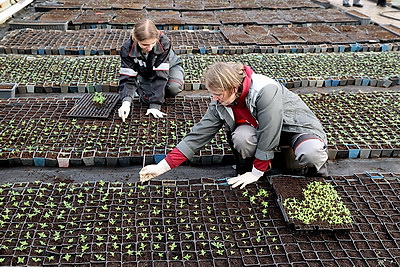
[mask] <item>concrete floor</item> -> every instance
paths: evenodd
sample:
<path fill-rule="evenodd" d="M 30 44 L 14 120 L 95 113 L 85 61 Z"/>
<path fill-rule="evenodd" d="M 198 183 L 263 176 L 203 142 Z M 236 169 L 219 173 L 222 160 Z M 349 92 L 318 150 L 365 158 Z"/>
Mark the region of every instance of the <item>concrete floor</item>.
<path fill-rule="evenodd" d="M 101 180 L 114 182 L 115 181 L 123 182 L 127 183 L 139 181 L 139 172 L 142 166 L 132 166 L 128 167 L 119 167 L 115 168 L 97 167 L 63 168 L 39 167 L 24 167 L 0 168 L 0 183 L 10 183 L 36 181 L 38 180 L 48 182 L 65 181 L 72 182 L 97 181 Z M 350 176 L 356 173 L 375 172 L 383 174 L 388 173 L 393 173 L 400 174 L 400 158 L 377 158 L 375 159 L 350 159 L 332 160 L 328 161 L 328 168 L 330 176 Z M 182 165 L 154 179 L 157 180 L 174 180 L 191 179 L 196 179 L 204 177 L 217 179 L 224 177 L 231 177 L 235 175 L 235 172 L 231 165 L 190 166 Z M 273 174 L 278 175 L 280 170 L 276 170 Z"/>
<path fill-rule="evenodd" d="M 361 2 L 364 6 L 362 8 L 356 7 L 350 6 L 352 7 L 343 7 L 343 0 L 330 0 L 331 5 L 344 10 L 356 10 L 370 17 L 373 22 L 380 24 L 392 24 L 400 28 L 400 10 L 395 7 L 400 7 L 400 0 L 388 0 L 387 3 L 388 3 L 386 7 L 377 6 L 377 0 L 361 0 Z M 350 4 L 352 4 L 354 0 L 349 0 Z"/>

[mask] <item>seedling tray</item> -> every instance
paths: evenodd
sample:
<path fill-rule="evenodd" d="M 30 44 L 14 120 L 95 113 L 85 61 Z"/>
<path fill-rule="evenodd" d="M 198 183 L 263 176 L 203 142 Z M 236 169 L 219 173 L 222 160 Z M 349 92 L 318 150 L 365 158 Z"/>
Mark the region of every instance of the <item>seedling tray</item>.
<path fill-rule="evenodd" d="M 61 22 L 53 21 L 32 21 L 18 20 L 14 20 L 9 23 L 11 31 L 12 30 L 19 29 L 23 29 L 27 28 L 36 29 L 57 30 L 61 30 L 65 31 L 68 30 L 68 21 L 59 21 Z"/>
<path fill-rule="evenodd" d="M 277 177 L 271 177 L 271 183 L 277 195 L 277 202 L 285 220 L 292 229 L 301 231 L 318 230 L 325 230 L 330 231 L 337 230 L 348 231 L 352 229 L 350 213 L 347 208 L 343 203 L 337 192 L 332 185 L 327 182 L 321 177 L 312 177 L 281 176 Z M 343 222 L 339 221 L 334 222 L 329 221 L 343 218 Z M 341 212 L 334 212 L 339 209 Z"/>
<path fill-rule="evenodd" d="M 75 117 L 98 118 L 108 118 L 112 110 L 118 102 L 119 98 L 118 94 L 103 94 L 106 98 L 104 105 L 99 105 L 95 104 L 92 100 L 94 94 L 87 94 L 83 95 L 81 99 L 75 104 L 67 114 L 68 117 Z"/>

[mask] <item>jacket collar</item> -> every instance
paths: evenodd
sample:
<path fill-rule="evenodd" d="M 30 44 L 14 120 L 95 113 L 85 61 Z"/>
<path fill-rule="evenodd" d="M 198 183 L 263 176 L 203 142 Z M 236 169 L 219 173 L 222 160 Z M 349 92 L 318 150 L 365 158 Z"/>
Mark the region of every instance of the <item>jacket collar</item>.
<path fill-rule="evenodd" d="M 244 65 L 244 68 L 245 76 L 242 83 L 242 91 L 240 95 L 230 106 L 243 106 L 245 102 L 245 100 L 249 92 L 252 80 L 252 78 L 253 70 L 249 67 Z"/>

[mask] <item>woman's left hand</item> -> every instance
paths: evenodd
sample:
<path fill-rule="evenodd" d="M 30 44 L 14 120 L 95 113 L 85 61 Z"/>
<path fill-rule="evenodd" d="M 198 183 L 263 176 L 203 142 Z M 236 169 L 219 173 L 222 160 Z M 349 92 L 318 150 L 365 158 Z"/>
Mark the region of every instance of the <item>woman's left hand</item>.
<path fill-rule="evenodd" d="M 227 180 L 228 184 L 232 185 L 232 188 L 234 188 L 240 185 L 241 185 L 240 189 L 242 189 L 247 185 L 254 182 L 258 181 L 261 176 L 256 175 L 251 172 L 247 172 L 243 174 L 236 177 L 234 177 Z"/>
<path fill-rule="evenodd" d="M 151 109 L 147 109 L 146 115 L 152 114 L 155 118 L 162 118 L 168 114 L 161 112 L 160 110 L 153 108 L 149 108 Z"/>

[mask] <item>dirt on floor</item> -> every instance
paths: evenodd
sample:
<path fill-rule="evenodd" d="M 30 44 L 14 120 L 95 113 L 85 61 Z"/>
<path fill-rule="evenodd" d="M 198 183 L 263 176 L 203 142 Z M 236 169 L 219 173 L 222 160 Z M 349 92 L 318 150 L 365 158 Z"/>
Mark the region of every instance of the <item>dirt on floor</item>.
<path fill-rule="evenodd" d="M 126 183 L 139 182 L 139 172 L 142 166 L 131 166 L 129 167 L 87 167 L 71 168 L 33 167 L 20 167 L 4 168 L 0 169 L 1 183 L 10 183 L 36 181 L 38 180 L 46 182 L 56 182 L 60 181 L 69 182 L 99 181 L 100 180 L 113 182 L 117 181 Z M 400 173 L 400 158 L 378 158 L 376 159 L 350 159 L 332 160 L 328 161 L 329 176 L 349 176 L 358 173 L 374 172 L 381 173 Z M 157 180 L 169 180 L 196 179 L 204 177 L 217 179 L 218 178 L 235 176 L 235 171 L 232 165 L 223 165 L 193 166 L 183 165 L 172 170 L 154 179 Z M 276 168 L 270 173 L 273 175 L 286 172 L 282 169 Z"/>

